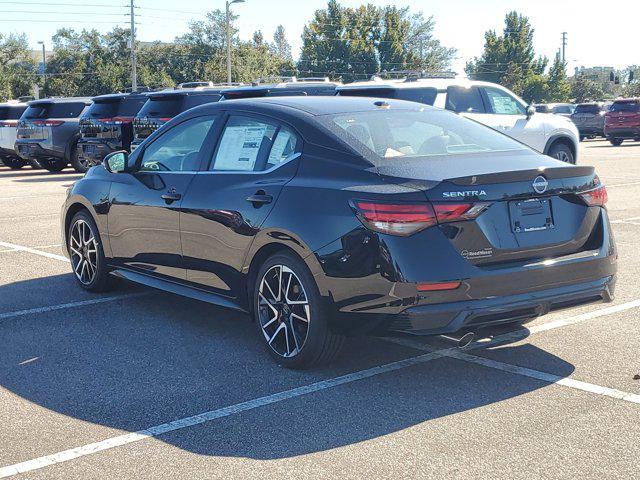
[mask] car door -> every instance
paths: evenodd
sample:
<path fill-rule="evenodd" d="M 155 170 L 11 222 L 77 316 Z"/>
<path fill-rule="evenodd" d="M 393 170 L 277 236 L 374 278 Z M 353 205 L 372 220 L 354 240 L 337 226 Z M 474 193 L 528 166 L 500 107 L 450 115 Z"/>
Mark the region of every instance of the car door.
<path fill-rule="evenodd" d="M 185 192 L 212 147 L 208 140 L 213 134 L 214 116 L 201 116 L 188 119 L 170 128 L 146 145 L 142 151 L 136 153 L 134 172 L 117 174 L 110 190 L 110 206 L 108 216 L 108 229 L 113 259 L 117 265 L 147 273 L 184 280 L 186 276 L 182 258 L 179 228 L 179 213 Z"/>
<path fill-rule="evenodd" d="M 215 153 L 206 171 L 196 175 L 183 201 L 180 215 L 182 246 L 187 272 L 187 280 L 197 286 L 234 299 L 242 292 L 241 273 L 247 251 L 265 219 L 273 207 L 283 186 L 295 175 L 302 146 L 301 139 L 292 127 L 269 118 L 244 114 L 230 114 L 220 136 Z"/>
<path fill-rule="evenodd" d="M 527 115 L 527 107 L 519 100 L 508 92 L 498 87 L 480 87 L 487 109 L 487 115 L 486 124 L 537 150 L 542 152 L 546 145 L 545 119 L 547 114 L 535 114 L 529 117 Z"/>

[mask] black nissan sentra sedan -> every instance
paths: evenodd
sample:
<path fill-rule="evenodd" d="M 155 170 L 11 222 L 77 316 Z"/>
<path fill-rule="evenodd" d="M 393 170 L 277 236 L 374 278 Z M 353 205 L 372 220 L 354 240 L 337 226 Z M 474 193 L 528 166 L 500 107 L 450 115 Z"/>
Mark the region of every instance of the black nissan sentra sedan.
<path fill-rule="evenodd" d="M 542 155 L 497 132 L 449 112 L 410 102 L 353 97 L 271 97 L 222 102 L 196 107 L 171 120 L 142 143 L 134 153 L 114 152 L 70 189 L 62 213 L 63 237 L 78 284 L 89 291 L 105 290 L 111 274 L 160 289 L 250 313 L 268 352 L 281 364 L 293 368 L 307 368 L 330 360 L 339 350 L 347 334 L 394 331 L 429 335 L 475 330 L 485 325 L 524 322 L 555 309 L 613 299 L 617 256 L 605 204 L 606 191 L 591 167 L 570 165 Z"/>

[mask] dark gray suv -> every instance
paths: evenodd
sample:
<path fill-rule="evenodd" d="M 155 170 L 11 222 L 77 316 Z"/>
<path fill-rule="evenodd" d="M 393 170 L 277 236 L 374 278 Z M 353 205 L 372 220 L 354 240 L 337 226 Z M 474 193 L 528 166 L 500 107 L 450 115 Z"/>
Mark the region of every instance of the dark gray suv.
<path fill-rule="evenodd" d="M 79 119 L 82 114 L 92 102 L 90 98 L 78 97 L 52 98 L 28 102 L 28 107 L 22 115 L 18 124 L 17 137 L 15 145 L 15 152 L 24 160 L 35 160 L 44 168 L 52 172 L 59 172 L 70 164 L 79 172 L 84 171 L 79 163 L 78 156 L 77 143 L 80 137 Z"/>
<path fill-rule="evenodd" d="M 579 130 L 580 138 L 581 141 L 587 138 L 604 137 L 605 114 L 609 109 L 610 104 L 606 104 L 601 102 L 579 103 L 570 118 Z"/>

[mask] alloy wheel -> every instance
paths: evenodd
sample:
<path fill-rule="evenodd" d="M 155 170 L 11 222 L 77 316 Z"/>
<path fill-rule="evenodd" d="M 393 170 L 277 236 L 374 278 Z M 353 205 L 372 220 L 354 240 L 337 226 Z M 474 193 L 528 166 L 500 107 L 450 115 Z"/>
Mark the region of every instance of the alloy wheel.
<path fill-rule="evenodd" d="M 258 292 L 258 318 L 263 335 L 271 349 L 281 357 L 290 358 L 299 354 L 306 342 L 311 318 L 309 301 L 303 285 L 298 276 L 288 267 L 284 265 L 274 265 L 265 273 L 260 282 Z"/>
<path fill-rule="evenodd" d="M 97 276 L 98 247 L 94 232 L 93 233 L 91 226 L 85 221 L 79 218 L 72 227 L 69 245 L 69 251 L 74 272 L 79 281 L 84 285 L 88 285 L 92 283 Z"/>
<path fill-rule="evenodd" d="M 570 162 L 570 158 L 567 152 L 560 150 L 555 155 L 556 159 L 557 159 L 566 163 L 568 163 Z"/>

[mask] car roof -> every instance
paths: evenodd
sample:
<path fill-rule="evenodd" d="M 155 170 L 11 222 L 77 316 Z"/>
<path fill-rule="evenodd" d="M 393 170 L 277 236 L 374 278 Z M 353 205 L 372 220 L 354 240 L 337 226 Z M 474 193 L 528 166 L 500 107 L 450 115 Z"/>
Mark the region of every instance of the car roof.
<path fill-rule="evenodd" d="M 92 98 L 93 102 L 98 102 L 108 100 L 116 100 L 124 98 L 137 97 L 146 97 L 147 95 L 141 92 L 128 92 L 124 93 L 116 93 L 101 95 Z"/>
<path fill-rule="evenodd" d="M 92 102 L 92 99 L 89 97 L 52 97 L 43 99 L 35 100 L 28 102 L 28 106 L 33 106 L 41 104 L 67 103 L 84 103 L 89 106 Z"/>
<path fill-rule="evenodd" d="M 640 98 L 626 98 L 624 99 L 617 99 L 612 103 L 640 103 Z"/>
<path fill-rule="evenodd" d="M 10 101 L 0 103 L 0 107 L 26 107 L 28 104 L 24 102 L 9 100 Z"/>
<path fill-rule="evenodd" d="M 225 90 L 229 89 L 234 87 L 224 86 L 219 87 L 205 87 L 183 88 L 175 88 L 162 90 L 151 92 L 146 93 L 147 96 L 151 98 L 157 98 L 165 96 L 187 96 L 195 94 L 220 94 Z"/>
<path fill-rule="evenodd" d="M 468 88 L 472 86 L 487 86 L 504 88 L 495 83 L 473 80 L 466 77 L 446 78 L 384 79 L 375 76 L 372 80 L 355 82 L 336 87 L 338 91 L 346 90 L 370 88 L 380 88 L 399 89 L 427 87 L 434 88 L 438 90 L 445 90 L 450 86 L 460 86 Z"/>
<path fill-rule="evenodd" d="M 265 107 L 277 109 L 295 110 L 309 115 L 316 116 L 368 111 L 376 111 L 382 108 L 409 110 L 416 110 L 435 109 L 431 106 L 400 100 L 375 98 L 371 97 L 311 96 L 275 96 L 246 99 L 237 99 L 215 104 L 218 108 L 238 109 L 243 110 L 258 106 L 262 111 Z M 211 107 L 211 103 L 205 106 Z"/>

